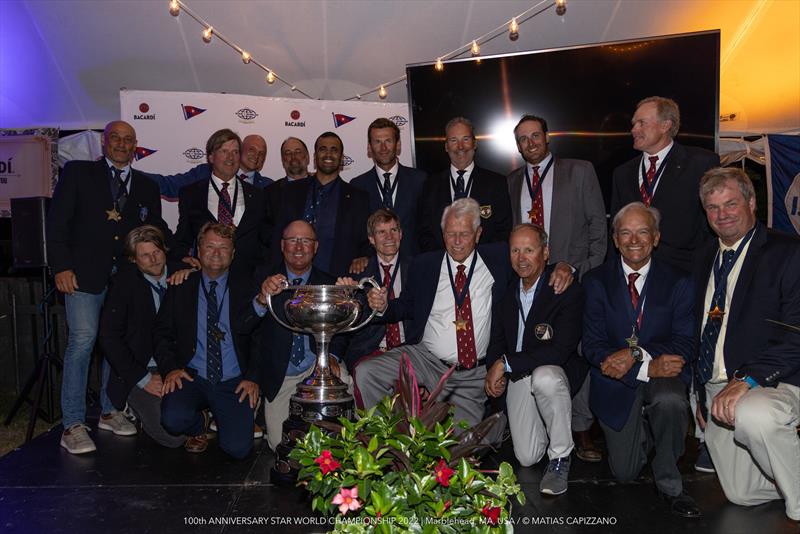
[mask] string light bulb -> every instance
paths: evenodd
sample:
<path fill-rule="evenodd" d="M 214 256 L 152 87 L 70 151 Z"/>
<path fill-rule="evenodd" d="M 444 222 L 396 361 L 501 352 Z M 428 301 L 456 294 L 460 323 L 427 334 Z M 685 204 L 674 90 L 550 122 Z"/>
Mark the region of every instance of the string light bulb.
<path fill-rule="evenodd" d="M 213 28 L 209 26 L 204 31 L 202 35 L 203 41 L 206 43 L 210 43 L 212 39 L 213 33 Z"/>
<path fill-rule="evenodd" d="M 566 0 L 556 0 L 556 13 L 558 16 L 562 16 L 565 14 L 566 10 Z"/>
<path fill-rule="evenodd" d="M 437 58 L 435 65 L 435 70 L 439 71 L 443 71 L 444 67 L 443 63 L 441 58 Z"/>
<path fill-rule="evenodd" d="M 251 59 L 251 55 L 246 51 L 242 51 L 242 59 L 243 63 L 247 64 L 250 63 Z"/>
<path fill-rule="evenodd" d="M 480 53 L 480 47 L 475 39 L 472 41 L 471 50 L 471 55 L 474 56 L 478 56 Z"/>
<path fill-rule="evenodd" d="M 180 13 L 180 6 L 178 1 L 176 0 L 171 0 L 169 3 L 169 13 L 173 16 L 177 17 Z"/>
<path fill-rule="evenodd" d="M 267 83 L 271 85 L 272 84 L 275 82 L 275 77 L 274 73 L 270 70 L 268 70 L 268 72 L 266 76 L 266 79 Z"/>
<path fill-rule="evenodd" d="M 519 26 L 517 22 L 516 17 L 513 17 L 509 25 L 509 39 L 512 41 L 516 41 L 519 37 Z"/>
<path fill-rule="evenodd" d="M 384 85 L 381 85 L 378 92 L 378 95 L 380 99 L 384 99 L 387 97 L 387 93 L 386 89 Z"/>

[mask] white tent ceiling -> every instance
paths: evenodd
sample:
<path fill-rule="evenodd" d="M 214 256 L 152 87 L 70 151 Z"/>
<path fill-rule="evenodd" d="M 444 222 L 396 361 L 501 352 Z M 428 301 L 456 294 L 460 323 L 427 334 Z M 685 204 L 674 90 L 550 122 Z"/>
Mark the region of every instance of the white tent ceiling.
<path fill-rule="evenodd" d="M 234 51 L 216 39 L 206 45 L 201 38 L 202 27 L 184 13 L 175 18 L 169 14 L 166 0 L 141 1 L 0 0 L 0 127 L 53 126 L 69 129 L 97 127 L 119 116 L 119 88 L 236 93 L 269 96 L 299 97 L 283 84 L 266 85 L 263 72 L 252 64 L 245 66 Z M 246 1 L 185 0 L 188 7 L 260 61 L 316 99 L 346 99 L 404 74 L 405 64 L 430 61 L 499 26 L 538 2 L 533 1 L 427 0 L 358 1 L 354 0 Z M 557 16 L 550 0 L 541 3 L 547 10 L 520 25 L 520 38 L 513 43 L 504 34 L 482 46 L 481 54 L 488 55 L 721 28 L 721 115 L 736 114 L 736 121 L 721 122 L 721 132 L 765 133 L 800 128 L 800 0 L 568 0 L 566 16 Z M 406 101 L 405 83 L 388 88 L 388 101 Z"/>

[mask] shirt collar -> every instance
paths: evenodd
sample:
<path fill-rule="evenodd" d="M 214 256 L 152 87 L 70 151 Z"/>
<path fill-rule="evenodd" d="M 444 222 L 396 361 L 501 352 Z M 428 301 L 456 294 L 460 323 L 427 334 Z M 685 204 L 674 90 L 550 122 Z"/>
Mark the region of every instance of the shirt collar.
<path fill-rule="evenodd" d="M 290 285 L 291 285 L 293 280 L 300 277 L 303 281 L 303 285 L 307 284 L 310 277 L 311 267 L 304 273 L 300 274 L 292 272 L 290 268 L 286 266 L 287 277 Z"/>
<path fill-rule="evenodd" d="M 393 182 L 397 175 L 399 168 L 399 162 L 400 161 L 396 160 L 394 166 L 390 170 L 386 171 L 382 169 L 376 164 L 375 166 L 375 170 L 379 178 L 383 179 L 386 172 L 389 172 L 391 175 L 389 180 Z"/>
<path fill-rule="evenodd" d="M 719 247 L 721 251 L 736 250 L 740 245 L 746 236 L 747 232 L 731 246 L 729 246 L 724 244 L 721 239 L 718 239 Z"/>
<path fill-rule="evenodd" d="M 379 257 L 377 255 L 376 257 L 379 265 L 395 265 L 398 259 L 399 255 L 399 253 L 398 253 L 389 260 L 391 261 L 386 262 Z"/>
<path fill-rule="evenodd" d="M 654 156 L 658 156 L 657 164 L 662 163 L 673 146 L 675 142 L 671 141 L 668 145 L 661 150 L 654 154 L 650 154 L 646 152 L 643 152 L 643 158 L 647 161 L 649 157 Z"/>
<path fill-rule="evenodd" d="M 463 265 L 467 266 L 471 265 L 472 260 L 474 255 L 476 254 L 475 248 L 470 255 L 461 263 L 457 262 L 445 251 L 445 255 L 447 259 L 450 263 L 453 268 L 454 266 L 454 271 L 456 270 L 458 265 Z"/>
<path fill-rule="evenodd" d="M 131 172 L 131 168 L 130 164 L 128 164 L 122 169 L 122 173 L 121 177 L 124 181 L 126 175 L 127 176 Z M 109 158 L 105 157 L 105 160 L 109 168 L 115 168 L 114 164 Z"/>
<path fill-rule="evenodd" d="M 623 272 L 626 278 L 627 278 L 630 273 L 638 272 L 643 279 L 647 277 L 652 263 L 652 256 L 650 259 L 647 264 L 646 264 L 638 270 L 635 270 L 626 264 L 622 257 L 620 255 L 620 259 L 622 266 Z"/>
<path fill-rule="evenodd" d="M 474 169 L 475 165 L 474 161 L 473 161 L 463 170 L 465 171 L 464 175 L 465 177 L 469 176 Z M 453 177 L 457 177 L 459 169 L 458 169 L 453 165 L 451 163 L 450 168 L 452 178 Z"/>
<path fill-rule="evenodd" d="M 229 271 L 225 271 L 224 273 L 214 280 L 218 283 L 219 286 L 226 286 L 228 277 Z M 206 286 L 213 280 L 208 277 L 206 273 L 201 271 L 202 280 Z"/>
<path fill-rule="evenodd" d="M 536 289 L 542 278 L 544 270 L 537 278 L 530 288 L 531 289 L 525 290 L 523 286 L 523 281 L 520 277 L 519 284 L 519 290 L 521 295 L 527 295 L 533 293 Z"/>
<path fill-rule="evenodd" d="M 146 273 L 142 272 L 142 273 L 146 280 L 147 280 L 156 286 L 161 285 L 166 287 L 167 273 L 167 269 L 165 265 L 164 271 L 161 277 L 157 278 Z"/>
<path fill-rule="evenodd" d="M 216 186 L 221 192 L 223 185 L 224 181 L 212 173 L 211 178 Z M 236 178 L 234 177 L 228 182 L 229 186 L 228 190 L 229 192 L 234 190 L 236 186 Z"/>
<path fill-rule="evenodd" d="M 538 166 L 542 173 L 547 166 L 550 160 L 552 160 L 553 156 L 551 152 L 548 152 L 547 156 L 542 160 L 534 166 Z M 527 163 L 527 166 L 530 177 L 533 175 L 533 164 Z"/>

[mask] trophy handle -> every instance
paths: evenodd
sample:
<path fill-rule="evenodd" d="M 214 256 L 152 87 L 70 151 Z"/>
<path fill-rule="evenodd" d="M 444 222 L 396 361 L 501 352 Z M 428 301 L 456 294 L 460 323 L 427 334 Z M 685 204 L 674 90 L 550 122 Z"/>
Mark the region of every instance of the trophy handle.
<path fill-rule="evenodd" d="M 308 333 L 303 330 L 288 324 L 284 321 L 280 319 L 274 311 L 273 306 L 271 300 L 271 295 L 267 294 L 267 306 L 273 318 L 283 327 L 295 332 L 302 333 Z M 288 280 L 282 280 L 283 291 L 289 288 Z"/>
<path fill-rule="evenodd" d="M 359 329 L 365 325 L 373 319 L 377 312 L 376 310 L 372 310 L 371 314 L 364 320 L 359 324 L 355 326 L 349 326 L 345 329 L 339 331 L 336 333 L 344 333 L 354 331 Z M 370 285 L 376 289 L 380 289 L 381 286 L 371 277 L 365 277 L 360 280 L 358 284 L 358 289 L 365 289 L 365 285 Z"/>

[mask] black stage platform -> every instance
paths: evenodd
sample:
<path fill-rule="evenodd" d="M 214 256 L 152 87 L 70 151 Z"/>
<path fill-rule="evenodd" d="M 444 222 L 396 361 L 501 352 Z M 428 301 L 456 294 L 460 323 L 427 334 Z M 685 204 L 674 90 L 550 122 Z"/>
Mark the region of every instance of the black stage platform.
<path fill-rule="evenodd" d="M 99 451 L 86 455 L 72 456 L 59 446 L 60 426 L 0 459 L 0 533 L 126 533 L 231 532 L 288 533 L 326 532 L 326 520 L 311 513 L 303 489 L 272 485 L 268 477 L 273 457 L 264 440 L 258 440 L 253 456 L 239 463 L 225 456 L 212 438 L 207 453 L 197 455 L 161 448 L 145 436 L 119 437 L 104 431 L 91 431 Z M 517 469 L 517 476 L 527 497 L 527 505 L 514 507 L 515 532 L 671 533 L 770 534 L 798 532 L 798 524 L 786 519 L 782 500 L 749 509 L 727 503 L 715 476 L 692 471 L 693 454 L 687 454 L 682 465 L 687 490 L 697 501 L 704 515 L 700 520 L 686 520 L 670 515 L 656 496 L 651 479 L 623 485 L 613 482 L 606 463 L 588 464 L 573 459 L 568 493 L 548 499 L 537 492 L 543 465 Z M 501 459 L 516 465 L 509 440 L 500 452 L 487 456 L 485 468 L 494 469 Z M 687 450 L 696 451 L 696 440 L 688 439 Z M 580 521 L 601 523 L 581 526 Z"/>

